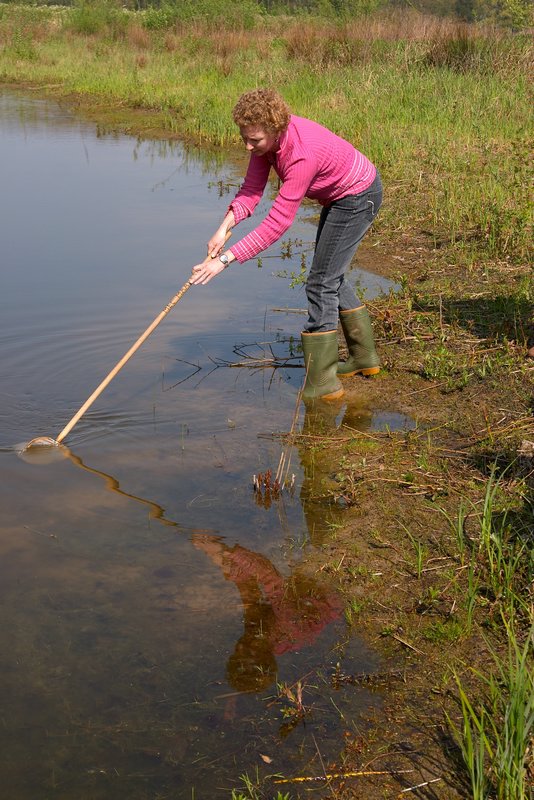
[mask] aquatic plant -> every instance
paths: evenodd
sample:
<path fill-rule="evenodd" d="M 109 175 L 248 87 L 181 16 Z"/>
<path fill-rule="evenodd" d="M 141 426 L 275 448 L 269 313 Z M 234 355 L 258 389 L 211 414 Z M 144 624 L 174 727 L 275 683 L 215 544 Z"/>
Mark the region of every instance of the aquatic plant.
<path fill-rule="evenodd" d="M 231 793 L 231 800 L 266 800 L 267 795 L 263 788 L 265 783 L 260 777 L 259 772 L 256 768 L 256 775 L 252 779 L 248 773 L 241 774 L 240 779 L 243 784 L 243 788 L 239 790 L 233 789 Z M 289 793 L 283 793 L 279 789 L 275 795 L 270 795 L 271 800 L 291 800 Z"/>

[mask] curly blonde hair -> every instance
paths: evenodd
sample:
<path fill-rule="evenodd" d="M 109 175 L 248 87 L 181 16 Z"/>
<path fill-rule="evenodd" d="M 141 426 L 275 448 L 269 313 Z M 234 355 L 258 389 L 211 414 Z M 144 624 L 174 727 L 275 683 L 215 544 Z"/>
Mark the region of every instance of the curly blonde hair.
<path fill-rule="evenodd" d="M 290 110 L 281 96 L 273 90 L 265 89 L 257 89 L 242 94 L 232 111 L 234 121 L 239 127 L 248 126 L 256 126 L 268 133 L 281 133 L 287 129 L 290 119 Z"/>

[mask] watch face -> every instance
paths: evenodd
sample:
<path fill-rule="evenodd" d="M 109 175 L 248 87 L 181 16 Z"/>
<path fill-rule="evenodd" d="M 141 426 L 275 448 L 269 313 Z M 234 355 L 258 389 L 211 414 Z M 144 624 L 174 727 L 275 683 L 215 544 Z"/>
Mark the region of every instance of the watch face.
<path fill-rule="evenodd" d="M 228 265 L 229 261 L 228 256 L 224 255 L 219 256 L 219 260 L 226 266 Z"/>

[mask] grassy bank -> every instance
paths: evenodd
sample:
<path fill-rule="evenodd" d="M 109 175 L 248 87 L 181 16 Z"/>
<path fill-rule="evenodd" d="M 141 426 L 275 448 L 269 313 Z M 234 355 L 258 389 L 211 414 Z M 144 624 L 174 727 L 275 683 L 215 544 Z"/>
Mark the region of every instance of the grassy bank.
<path fill-rule="evenodd" d="M 313 18 L 256 17 L 245 3 L 239 14 L 211 21 L 177 19 L 165 8 L 135 14 L 87 3 L 68 10 L 0 5 L 0 81 L 32 85 L 69 100 L 108 125 L 144 135 L 183 136 L 221 146 L 238 144 L 230 113 L 238 93 L 257 85 L 275 85 L 296 112 L 317 119 L 353 141 L 379 165 L 386 187 L 385 207 L 359 258 L 401 284 L 401 291 L 369 301 L 383 369 L 377 380 L 347 380 L 347 409 L 340 423 L 336 408 L 306 416 L 300 435 L 282 439 L 299 452 L 306 478 L 300 494 L 304 509 L 319 506 L 329 525 L 329 535 L 315 547 L 316 570 L 330 574 L 346 594 L 346 621 L 380 645 L 387 666 L 383 675 L 331 675 L 332 687 L 362 683 L 381 693 L 385 706 L 364 735 L 345 720 L 346 736 L 338 763 L 325 768 L 335 775 L 359 774 L 331 782 L 325 791 L 338 800 L 411 797 L 519 800 L 527 796 L 532 735 L 532 568 L 534 439 L 532 365 L 523 357 L 532 321 L 533 288 L 530 255 L 528 68 L 532 53 L 524 36 L 422 17 L 414 12 L 334 24 Z M 296 783 L 280 790 L 260 776 L 246 776 L 234 798 L 252 800 L 307 796 Z M 374 410 L 402 413 L 418 423 L 414 431 L 376 431 L 368 424 Z M 421 782 L 423 789 L 399 795 Z"/>
<path fill-rule="evenodd" d="M 528 254 L 530 206 L 523 188 L 528 169 L 530 108 L 527 75 L 532 53 L 528 38 L 495 30 L 423 17 L 414 12 L 334 23 L 317 18 L 255 17 L 250 8 L 229 5 L 224 17 L 186 21 L 174 17 L 167 7 L 136 13 L 119 11 L 108 3 L 82 4 L 68 10 L 0 5 L 0 80 L 46 86 L 50 91 L 77 96 L 86 103 L 104 103 L 123 110 L 144 108 L 158 114 L 158 123 L 168 135 L 183 135 L 225 146 L 238 142 L 230 112 L 239 93 L 257 85 L 273 85 L 282 92 L 295 112 L 318 120 L 354 142 L 378 164 L 389 191 L 381 222 L 389 230 L 424 233 L 435 245 L 453 247 L 453 257 L 474 268 L 484 257 L 523 262 Z"/>

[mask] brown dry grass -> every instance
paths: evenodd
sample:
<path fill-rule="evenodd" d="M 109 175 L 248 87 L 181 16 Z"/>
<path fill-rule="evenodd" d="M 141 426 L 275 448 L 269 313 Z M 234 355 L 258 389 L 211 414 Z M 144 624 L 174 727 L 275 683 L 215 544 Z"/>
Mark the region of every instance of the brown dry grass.
<path fill-rule="evenodd" d="M 367 18 L 363 21 L 352 21 L 345 26 L 352 36 L 368 40 L 381 39 L 387 41 L 399 41 L 446 40 L 457 36 L 459 30 L 468 30 L 471 37 L 493 37 L 503 35 L 495 26 L 477 24 L 477 25 L 460 22 L 452 18 L 443 18 L 421 13 L 412 8 L 404 10 L 394 10 Z"/>
<path fill-rule="evenodd" d="M 515 47 L 510 47 L 511 39 L 509 33 L 494 26 L 468 23 L 425 15 L 414 10 L 407 12 L 392 12 L 341 24 L 314 20 L 289 23 L 282 34 L 288 57 L 321 68 L 331 65 L 348 66 L 375 61 L 394 59 L 402 47 L 405 62 L 412 66 L 418 64 L 435 67 L 451 67 L 457 69 L 468 69 L 484 67 L 517 68 L 518 57 L 525 61 L 525 66 L 532 62 L 532 48 L 523 48 L 520 54 Z"/>
<path fill-rule="evenodd" d="M 209 35 L 209 43 L 215 58 L 215 62 L 220 72 L 226 77 L 230 75 L 234 68 L 235 64 L 237 58 L 250 47 L 250 38 L 246 31 L 223 31 L 219 30 L 214 32 Z"/>
<path fill-rule="evenodd" d="M 166 51 L 171 53 L 176 51 L 180 45 L 180 40 L 178 36 L 173 33 L 169 32 L 165 34 L 163 44 L 164 42 L 164 47 Z"/>
<path fill-rule="evenodd" d="M 133 23 L 128 26 L 126 36 L 129 45 L 138 50 L 146 50 L 150 48 L 151 42 L 150 36 L 146 29 L 137 23 Z"/>

